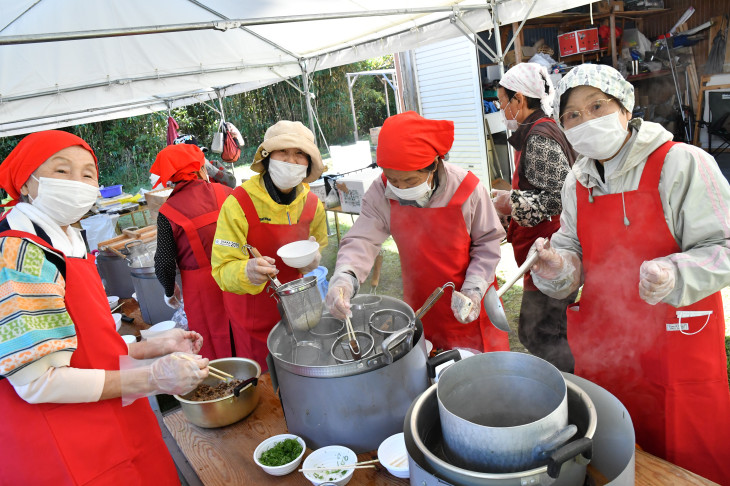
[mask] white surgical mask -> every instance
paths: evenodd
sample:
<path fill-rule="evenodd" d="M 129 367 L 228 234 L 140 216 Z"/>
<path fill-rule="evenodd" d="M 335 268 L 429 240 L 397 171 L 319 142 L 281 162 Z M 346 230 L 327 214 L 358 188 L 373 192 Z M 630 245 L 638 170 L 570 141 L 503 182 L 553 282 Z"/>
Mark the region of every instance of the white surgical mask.
<path fill-rule="evenodd" d="M 596 160 L 604 160 L 609 159 L 618 153 L 628 134 L 627 128 L 623 126 L 619 118 L 619 111 L 612 114 L 590 120 L 583 123 L 564 132 L 568 140 L 576 151 L 580 154 Z"/>
<path fill-rule="evenodd" d="M 520 125 L 517 121 L 516 119 L 508 119 L 507 120 L 506 115 L 504 110 L 501 111 L 503 122 L 506 128 L 510 131 L 517 131 Z M 519 113 L 519 109 L 516 115 L 515 113 L 515 118 Z"/>
<path fill-rule="evenodd" d="M 422 183 L 412 187 L 401 189 L 397 188 L 388 181 L 387 184 L 388 186 L 395 196 L 404 201 L 416 201 L 420 206 L 424 206 L 430 197 L 432 192 L 431 184 L 429 182 L 429 177 Z"/>
<path fill-rule="evenodd" d="M 60 226 L 67 226 L 78 221 L 89 211 L 96 201 L 99 194 L 99 188 L 79 181 L 43 177 L 39 179 L 31 175 L 38 183 L 37 197 L 31 198 L 31 204 L 41 211 Z"/>
<path fill-rule="evenodd" d="M 275 186 L 281 190 L 285 190 L 293 188 L 300 184 L 306 176 L 308 166 L 290 163 L 274 159 L 270 159 L 269 162 L 268 171 Z"/>

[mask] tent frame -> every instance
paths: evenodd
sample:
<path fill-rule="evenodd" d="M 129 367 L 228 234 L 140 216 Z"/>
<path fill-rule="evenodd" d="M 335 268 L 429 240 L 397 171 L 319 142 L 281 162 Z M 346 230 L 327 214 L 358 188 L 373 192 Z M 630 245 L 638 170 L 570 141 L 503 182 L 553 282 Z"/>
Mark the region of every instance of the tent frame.
<path fill-rule="evenodd" d="M 358 127 L 352 89 L 359 76 L 370 75 L 379 77 L 384 86 L 385 99 L 386 103 L 387 117 L 391 117 L 388 90 L 388 84 L 393 90 L 395 95 L 396 105 L 396 111 L 401 113 L 401 107 L 399 106 L 398 89 L 395 69 L 384 69 L 380 70 L 363 71 L 354 73 L 346 73 L 349 95 L 354 127 L 354 139 L 356 143 L 359 139 L 358 132 Z"/>

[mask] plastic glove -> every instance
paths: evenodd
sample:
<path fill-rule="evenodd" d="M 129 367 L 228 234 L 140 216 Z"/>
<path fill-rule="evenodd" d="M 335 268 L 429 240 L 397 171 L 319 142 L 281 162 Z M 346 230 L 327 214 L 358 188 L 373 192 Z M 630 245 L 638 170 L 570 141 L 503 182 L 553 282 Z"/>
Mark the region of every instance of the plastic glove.
<path fill-rule="evenodd" d="M 308 265 L 304 267 L 296 269 L 302 274 L 305 274 L 310 272 L 317 268 L 321 260 L 321 253 L 318 251 L 313 261 Z M 314 236 L 310 236 L 309 241 L 315 242 L 317 241 Z"/>
<path fill-rule="evenodd" d="M 538 238 L 533 245 L 531 249 L 528 253 L 528 258 L 535 250 L 539 254 L 538 259 L 529 270 L 534 275 L 536 275 L 546 280 L 554 280 L 560 277 L 564 272 L 564 268 L 566 263 L 561 254 L 551 247 L 550 242 L 547 238 Z"/>
<path fill-rule="evenodd" d="M 462 318 L 460 310 L 462 306 L 461 297 L 456 293 L 452 293 L 451 307 L 453 314 L 458 321 L 465 324 L 475 321 L 479 317 L 481 306 L 482 294 L 475 289 L 463 289 L 459 292 L 473 303 L 470 311 L 466 317 Z"/>
<path fill-rule="evenodd" d="M 676 280 L 674 264 L 661 260 L 643 261 L 640 267 L 639 296 L 650 305 L 655 305 L 663 300 L 674 288 Z"/>
<path fill-rule="evenodd" d="M 181 291 L 178 285 L 175 284 L 174 292 L 172 296 L 164 296 L 165 302 L 170 308 L 177 309 L 182 305 L 182 300 Z"/>
<path fill-rule="evenodd" d="M 178 395 L 187 393 L 193 390 L 207 377 L 209 372 L 208 365 L 208 359 L 204 358 L 194 358 L 194 362 L 177 356 L 185 353 L 176 353 L 161 357 L 153 362 L 150 367 L 149 380 L 150 385 L 155 391 L 173 395 L 178 394 Z"/>
<path fill-rule="evenodd" d="M 174 328 L 147 339 L 140 342 L 134 343 L 130 346 L 129 351 L 131 357 L 137 359 L 153 358 L 176 352 L 182 352 L 194 354 L 198 353 L 202 347 L 204 341 L 202 336 L 198 333 L 194 331 L 188 331 L 178 328 Z"/>
<path fill-rule="evenodd" d="M 123 406 L 129 405 L 138 398 L 155 394 L 185 394 L 196 388 L 209 374 L 208 360 L 200 356 L 182 353 L 174 353 L 152 360 L 136 360 L 127 355 L 120 355 L 120 387 Z M 186 355 L 191 361 L 181 356 Z"/>
<path fill-rule="evenodd" d="M 267 281 L 269 275 L 274 276 L 279 273 L 274 264 L 275 260 L 270 257 L 264 256 L 260 258 L 250 258 L 245 267 L 246 275 L 251 283 L 255 285 L 261 285 Z"/>
<path fill-rule="evenodd" d="M 503 190 L 493 189 L 491 192 L 492 201 L 495 208 L 500 215 L 510 215 L 512 211 L 511 198 L 510 200 L 511 191 L 507 191 Z"/>
<path fill-rule="evenodd" d="M 353 316 L 350 306 L 350 300 L 355 292 L 355 278 L 347 272 L 336 273 L 330 280 L 329 285 L 329 289 L 325 298 L 325 303 L 329 312 L 337 319 L 342 319 Z"/>

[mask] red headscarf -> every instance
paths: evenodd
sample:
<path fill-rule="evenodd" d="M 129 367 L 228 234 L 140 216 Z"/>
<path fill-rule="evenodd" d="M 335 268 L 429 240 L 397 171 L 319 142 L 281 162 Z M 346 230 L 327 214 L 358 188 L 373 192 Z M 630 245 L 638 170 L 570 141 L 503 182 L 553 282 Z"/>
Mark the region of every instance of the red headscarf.
<path fill-rule="evenodd" d="M 404 171 L 411 171 L 423 169 L 433 163 L 436 156 L 443 157 L 452 147 L 454 139 L 454 122 L 446 120 L 434 120 L 426 119 L 412 110 L 404 113 L 392 116 L 386 119 L 378 136 L 377 157 L 377 162 L 380 167 Z"/>
<path fill-rule="evenodd" d="M 197 178 L 197 173 L 203 166 L 205 162 L 205 156 L 199 147 L 191 144 L 180 144 L 176 145 L 169 145 L 159 152 L 154 163 L 150 169 L 150 173 L 160 176 L 158 181 L 153 188 L 161 184 L 164 188 L 168 181 L 177 182 L 188 180 L 193 180 Z"/>
<path fill-rule="evenodd" d="M 21 187 L 27 182 L 33 172 L 56 153 L 65 148 L 78 145 L 82 147 L 91 153 L 97 165 L 97 175 L 98 173 L 98 161 L 91 147 L 81 138 L 73 134 L 58 130 L 49 130 L 30 134 L 23 138 L 0 165 L 0 186 L 14 199 L 6 205 L 13 206 L 19 201 Z"/>

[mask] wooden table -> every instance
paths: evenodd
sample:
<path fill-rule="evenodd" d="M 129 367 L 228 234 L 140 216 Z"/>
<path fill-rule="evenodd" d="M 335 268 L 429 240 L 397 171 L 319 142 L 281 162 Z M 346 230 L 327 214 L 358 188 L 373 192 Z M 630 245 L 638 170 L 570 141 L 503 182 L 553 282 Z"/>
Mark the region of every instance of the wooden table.
<path fill-rule="evenodd" d="M 253 452 L 260 442 L 271 436 L 288 432 L 280 403 L 273 391 L 269 374 L 263 374 L 259 382 L 260 392 L 260 402 L 252 414 L 237 423 L 219 429 L 204 429 L 190 424 L 179 409 L 164 415 L 163 421 L 185 456 L 205 486 L 222 485 L 251 485 L 274 484 L 283 486 L 294 485 L 312 485 L 302 473 L 296 472 L 280 477 L 269 476 L 253 461 Z M 651 486 L 714 485 L 714 483 L 650 454 L 636 450 L 636 485 Z M 378 464 L 375 469 L 357 469 L 348 485 L 357 486 L 409 485 L 408 479 L 395 478 L 382 466 Z M 358 461 L 377 459 L 377 450 L 358 455 Z"/>
<path fill-rule="evenodd" d="M 342 210 L 341 206 L 337 206 L 330 208 L 326 208 L 326 212 L 328 211 L 333 213 L 334 217 L 335 225 L 335 229 L 337 238 L 338 246 L 341 239 L 340 233 L 339 222 L 338 218 L 339 214 L 347 214 L 352 216 L 360 214 L 358 213 L 348 212 Z"/>

